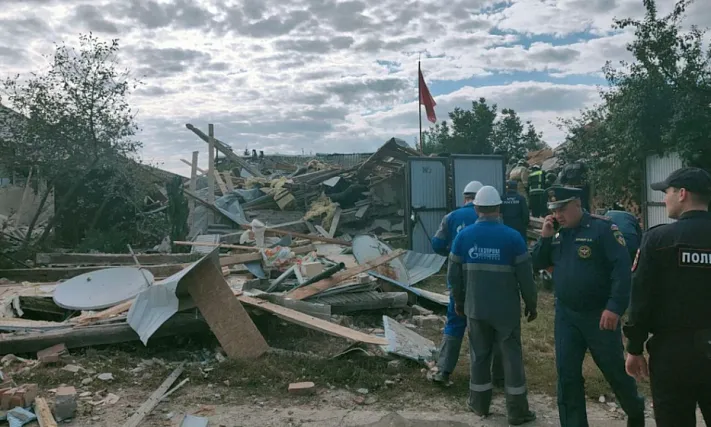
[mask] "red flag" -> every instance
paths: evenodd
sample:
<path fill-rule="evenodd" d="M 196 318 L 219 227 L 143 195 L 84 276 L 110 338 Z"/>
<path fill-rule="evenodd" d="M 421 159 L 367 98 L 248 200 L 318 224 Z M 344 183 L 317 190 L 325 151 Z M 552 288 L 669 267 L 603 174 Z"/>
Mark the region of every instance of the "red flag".
<path fill-rule="evenodd" d="M 437 104 L 430 93 L 421 70 L 419 70 L 419 100 L 420 104 L 425 106 L 426 113 L 427 117 L 430 122 L 435 123 L 436 121 L 436 116 L 434 108 Z"/>

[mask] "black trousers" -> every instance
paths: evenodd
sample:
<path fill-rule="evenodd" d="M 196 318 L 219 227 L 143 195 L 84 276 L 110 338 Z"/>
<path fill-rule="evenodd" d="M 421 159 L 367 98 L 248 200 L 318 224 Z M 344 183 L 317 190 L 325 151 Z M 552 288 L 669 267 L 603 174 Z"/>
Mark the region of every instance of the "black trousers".
<path fill-rule="evenodd" d="M 657 427 L 696 427 L 696 407 L 700 407 L 705 423 L 711 427 L 711 359 L 703 348 L 698 336 L 691 332 L 655 334 L 648 343 L 648 349 L 650 356 L 650 373 L 655 419 Z"/>

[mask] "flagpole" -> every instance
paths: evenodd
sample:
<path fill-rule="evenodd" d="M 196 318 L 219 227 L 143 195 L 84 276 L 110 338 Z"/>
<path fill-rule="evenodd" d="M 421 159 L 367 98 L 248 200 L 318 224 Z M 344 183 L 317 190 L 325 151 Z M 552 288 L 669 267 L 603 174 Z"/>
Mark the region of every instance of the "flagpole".
<path fill-rule="evenodd" d="M 422 121 L 422 116 L 421 112 L 422 106 L 421 83 L 421 69 L 420 60 L 418 60 L 418 95 L 419 117 L 419 142 L 420 154 L 423 154 L 423 142 Z"/>

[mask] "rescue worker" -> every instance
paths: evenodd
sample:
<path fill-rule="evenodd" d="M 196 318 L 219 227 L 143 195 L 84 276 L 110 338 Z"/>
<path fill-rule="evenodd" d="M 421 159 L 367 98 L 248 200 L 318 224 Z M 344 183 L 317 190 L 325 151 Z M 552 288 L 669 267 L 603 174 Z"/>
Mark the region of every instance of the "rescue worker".
<path fill-rule="evenodd" d="M 516 167 L 513 168 L 509 174 L 509 180 L 517 181 L 519 194 L 523 194 L 526 198 L 527 196 L 529 172 L 527 160 L 521 159 L 517 163 Z"/>
<path fill-rule="evenodd" d="M 531 210 L 531 215 L 535 217 L 541 217 L 547 212 L 540 207 L 544 206 L 545 200 L 545 195 L 544 178 L 543 173 L 539 165 L 533 165 L 528 178 L 528 191 Z"/>
<path fill-rule="evenodd" d="M 474 197 L 483 186 L 479 181 L 470 181 L 463 191 L 464 205 L 446 215 L 443 219 L 440 226 L 431 243 L 435 252 L 443 256 L 448 256 L 451 249 L 451 245 L 458 233 L 467 226 L 475 223 L 478 217 L 473 205 Z M 447 311 L 447 318 L 444 330 L 443 340 L 439 351 L 438 370 L 434 377 L 434 382 L 448 383 L 450 375 L 456 367 L 460 353 L 462 342 L 467 325 L 467 318 L 456 314 L 453 297 L 450 291 L 450 300 Z M 500 353 L 496 352 L 493 361 L 493 374 L 497 384 L 503 384 L 503 368 Z M 451 289 L 449 282 L 447 286 Z"/>
<path fill-rule="evenodd" d="M 520 233 L 525 242 L 527 242 L 527 230 L 530 219 L 530 212 L 525 198 L 517 192 L 518 184 L 516 181 L 509 181 L 507 184 L 507 193 L 503 201 L 501 212 L 504 224 L 514 229 Z"/>
<path fill-rule="evenodd" d="M 640 244 L 642 232 L 638 219 L 631 213 L 626 211 L 618 204 L 616 204 L 618 209 L 609 210 L 605 213 L 605 217 L 608 218 L 619 227 L 619 230 L 622 234 L 626 244 L 627 249 L 631 259 L 634 259 Z"/>
<path fill-rule="evenodd" d="M 553 266 L 553 280 L 555 295 L 555 340 L 558 387 L 557 396 L 561 427 L 588 427 L 582 366 L 587 349 L 613 389 L 622 408 L 628 416 L 627 426 L 644 426 L 644 400 L 638 395 L 636 381 L 625 372 L 622 340 L 619 320 L 628 307 L 631 275 L 631 261 L 626 249 L 626 243 L 617 225 L 606 219 L 591 215 L 581 207 L 581 189 L 560 186 L 548 189 L 548 206 L 554 213 L 545 218 L 541 236 L 533 250 L 534 269 L 539 270 Z M 556 223 L 561 227 L 556 233 Z"/>
<path fill-rule="evenodd" d="M 711 300 L 711 213 L 707 210 L 711 199 L 711 175 L 700 168 L 682 168 L 671 173 L 665 181 L 651 185 L 651 189 L 665 192 L 664 200 L 668 216 L 679 221 L 651 228 L 643 238 L 640 249 L 633 265 L 633 279 L 629 317 L 623 331 L 628 339 L 626 368 L 629 374 L 641 378 L 651 374 L 651 387 L 656 425 L 660 427 L 679 427 L 696 426 L 696 405 L 700 406 L 706 424 L 711 426 L 711 314 L 708 305 Z M 646 340 L 649 354 L 649 370 L 643 353 Z M 650 332 L 653 336 L 647 341 Z"/>
<path fill-rule="evenodd" d="M 525 314 L 530 322 L 537 317 L 537 290 L 534 281 L 530 257 L 526 243 L 516 231 L 502 224 L 499 219 L 502 201 L 495 187 L 483 186 L 473 201 L 479 217 L 476 223 L 467 227 L 458 234 L 453 243 L 449 259 L 448 280 L 451 285 L 457 314 L 468 318 L 471 367 L 470 389 L 468 403 L 469 408 L 479 416 L 489 416 L 493 387 L 490 369 L 493 348 L 499 347 L 504 361 L 504 374 L 506 402 L 509 425 L 519 425 L 535 420 L 535 413 L 529 410 L 525 374 L 522 356 L 521 333 L 521 296 L 525 304 Z"/>

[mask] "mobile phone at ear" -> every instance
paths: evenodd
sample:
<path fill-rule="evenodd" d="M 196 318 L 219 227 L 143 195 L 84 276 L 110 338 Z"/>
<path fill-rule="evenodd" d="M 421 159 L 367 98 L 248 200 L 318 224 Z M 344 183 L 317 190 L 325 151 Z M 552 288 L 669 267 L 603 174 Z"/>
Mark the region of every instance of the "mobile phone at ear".
<path fill-rule="evenodd" d="M 554 230 L 558 231 L 560 227 L 560 225 L 558 221 L 554 218 L 553 220 L 553 224 Z"/>

